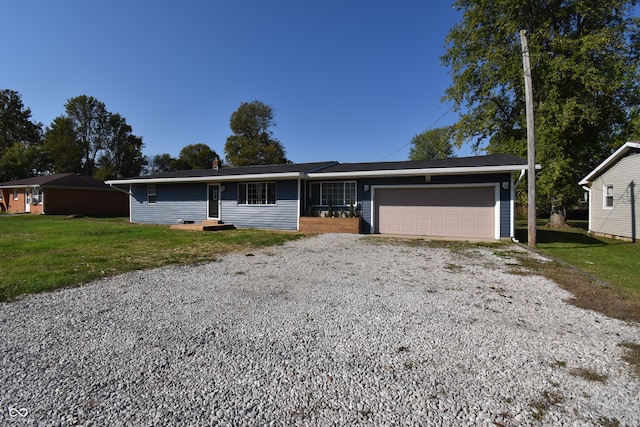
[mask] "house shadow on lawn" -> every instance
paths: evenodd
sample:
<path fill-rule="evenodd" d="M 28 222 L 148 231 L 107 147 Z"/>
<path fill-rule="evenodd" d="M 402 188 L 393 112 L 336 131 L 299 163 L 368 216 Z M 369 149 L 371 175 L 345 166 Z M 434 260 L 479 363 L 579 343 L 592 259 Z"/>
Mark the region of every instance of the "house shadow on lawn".
<path fill-rule="evenodd" d="M 621 240 L 617 241 L 605 242 L 597 238 L 580 231 L 574 231 L 558 229 L 548 229 L 544 227 L 538 227 L 536 231 L 536 239 L 538 244 L 561 244 L 555 248 L 557 249 L 561 248 L 566 249 L 589 246 L 603 246 L 624 245 L 629 243 Z M 516 238 L 525 245 L 528 241 L 528 229 L 516 229 Z"/>

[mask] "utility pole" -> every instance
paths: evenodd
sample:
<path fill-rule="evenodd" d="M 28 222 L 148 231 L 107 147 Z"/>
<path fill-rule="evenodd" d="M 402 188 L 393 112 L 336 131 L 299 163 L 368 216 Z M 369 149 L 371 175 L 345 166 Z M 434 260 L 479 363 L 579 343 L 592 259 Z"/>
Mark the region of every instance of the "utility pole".
<path fill-rule="evenodd" d="M 527 172 L 528 182 L 528 245 L 531 247 L 536 247 L 536 193 L 535 170 L 535 136 L 534 121 L 532 81 L 530 65 L 528 44 L 526 36 L 526 30 L 522 29 L 520 32 L 524 73 L 526 109 L 527 135 L 527 146 L 528 168 Z"/>

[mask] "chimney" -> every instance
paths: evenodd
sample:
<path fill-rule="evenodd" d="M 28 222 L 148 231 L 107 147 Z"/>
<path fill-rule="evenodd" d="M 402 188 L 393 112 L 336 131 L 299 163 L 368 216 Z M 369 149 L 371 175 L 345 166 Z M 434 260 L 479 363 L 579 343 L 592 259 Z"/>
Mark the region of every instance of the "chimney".
<path fill-rule="evenodd" d="M 219 161 L 218 159 L 214 159 L 212 163 L 212 168 L 216 171 L 220 170 L 219 169 Z"/>

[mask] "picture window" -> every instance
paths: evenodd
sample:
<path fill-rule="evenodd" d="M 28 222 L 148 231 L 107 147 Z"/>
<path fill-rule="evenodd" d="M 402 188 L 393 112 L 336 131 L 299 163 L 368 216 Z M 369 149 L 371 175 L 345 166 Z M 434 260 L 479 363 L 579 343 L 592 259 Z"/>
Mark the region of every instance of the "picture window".
<path fill-rule="evenodd" d="M 338 182 L 320 182 L 311 184 L 311 200 L 313 206 L 346 206 L 357 203 L 356 181 L 348 181 L 344 182 L 340 181 Z"/>
<path fill-rule="evenodd" d="M 275 205 L 277 200 L 277 184 L 274 182 L 253 182 L 249 183 L 238 183 L 238 205 Z"/>

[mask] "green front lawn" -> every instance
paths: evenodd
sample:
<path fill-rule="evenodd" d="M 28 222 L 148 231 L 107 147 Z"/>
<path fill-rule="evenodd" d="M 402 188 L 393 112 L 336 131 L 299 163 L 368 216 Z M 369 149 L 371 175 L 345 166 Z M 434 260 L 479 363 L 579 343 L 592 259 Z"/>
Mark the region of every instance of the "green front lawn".
<path fill-rule="evenodd" d="M 232 230 L 216 232 L 193 232 L 170 229 L 166 226 L 140 225 L 129 224 L 125 218 L 76 218 L 37 216 L 32 215 L 0 216 L 0 302 L 25 293 L 47 291 L 129 271 L 157 267 L 170 264 L 198 263 L 215 260 L 221 253 L 245 250 L 272 245 L 278 245 L 288 240 L 300 238 L 300 234 L 254 230 Z"/>
<path fill-rule="evenodd" d="M 536 235 L 537 239 L 537 249 L 542 253 L 547 254 L 566 262 L 585 272 L 595 276 L 621 290 L 633 299 L 640 300 L 640 244 L 626 242 L 619 240 L 592 236 L 586 232 L 584 222 L 570 222 L 572 228 L 559 230 L 547 229 L 543 225 L 538 227 Z M 522 243 L 526 243 L 527 239 L 526 222 L 518 222 L 517 237 Z"/>

